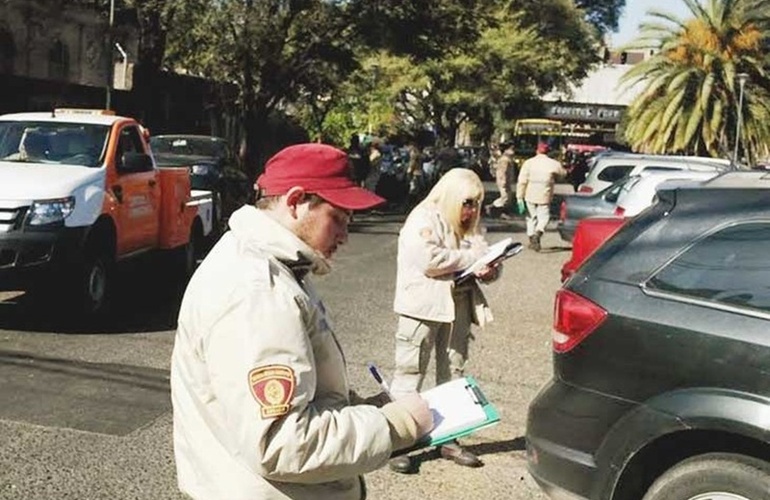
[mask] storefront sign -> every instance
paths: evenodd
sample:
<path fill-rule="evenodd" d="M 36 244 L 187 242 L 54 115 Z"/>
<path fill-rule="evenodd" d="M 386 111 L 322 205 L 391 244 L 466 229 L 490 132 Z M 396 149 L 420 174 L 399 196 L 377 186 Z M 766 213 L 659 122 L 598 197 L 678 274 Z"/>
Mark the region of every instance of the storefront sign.
<path fill-rule="evenodd" d="M 560 103 L 556 104 L 551 104 L 546 107 L 546 118 L 575 121 L 614 123 L 620 122 L 621 116 L 625 107 L 621 106 L 595 105 L 591 104 L 569 103 Z"/>

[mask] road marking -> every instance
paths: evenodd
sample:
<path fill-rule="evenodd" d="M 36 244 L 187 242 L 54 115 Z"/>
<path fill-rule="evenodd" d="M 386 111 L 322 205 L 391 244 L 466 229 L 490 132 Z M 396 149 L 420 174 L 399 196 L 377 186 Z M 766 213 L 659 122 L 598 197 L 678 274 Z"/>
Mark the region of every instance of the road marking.
<path fill-rule="evenodd" d="M 0 302 L 3 302 L 12 300 L 24 294 L 24 292 L 22 291 L 5 291 L 7 292 L 0 291 Z"/>

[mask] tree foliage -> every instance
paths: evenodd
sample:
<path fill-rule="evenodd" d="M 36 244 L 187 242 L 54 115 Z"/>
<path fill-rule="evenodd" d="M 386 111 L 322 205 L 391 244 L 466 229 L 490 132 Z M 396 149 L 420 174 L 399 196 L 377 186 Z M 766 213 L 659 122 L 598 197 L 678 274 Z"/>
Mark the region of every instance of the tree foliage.
<path fill-rule="evenodd" d="M 623 0 L 585 0 L 576 7 L 572 0 L 425 0 L 417 3 L 392 0 L 121 0 L 136 8 L 143 36 L 141 61 L 148 67 L 180 71 L 236 86 L 249 150 L 267 154 L 259 143 L 268 115 L 278 107 L 299 115 L 316 136 L 347 137 L 351 127 L 396 132 L 433 124 L 446 142 L 452 142 L 454 131 L 464 122 L 474 122 L 481 135 L 489 138 L 495 126 L 511 120 L 527 101 L 554 87 L 562 87 L 584 76 L 595 61 L 596 34 L 615 27 Z M 260 157 L 249 162 L 253 170 Z"/>
<path fill-rule="evenodd" d="M 619 18 L 626 4 L 626 0 L 576 0 L 575 3 L 578 8 L 585 12 L 586 19 L 590 23 L 602 34 L 617 30 Z"/>
<path fill-rule="evenodd" d="M 554 0 L 537 3 L 538 12 L 524 12 L 508 1 L 488 2 L 486 11 L 479 13 L 479 35 L 474 41 L 452 47 L 439 56 L 418 58 L 381 51 L 369 56 L 364 65 L 364 74 L 377 67 L 379 91 L 369 105 L 373 115 L 382 116 L 384 120 L 378 128 L 390 131 L 408 131 L 414 134 L 427 124 L 432 125 L 443 144 L 453 144 L 457 130 L 464 123 L 472 123 L 480 140 L 489 141 L 497 128 L 505 128 L 527 103 L 554 87 L 564 87 L 570 82 L 584 77 L 596 59 L 594 31 L 570 2 Z M 390 113 L 375 113 L 371 106 L 376 105 Z"/>
<path fill-rule="evenodd" d="M 247 164 L 253 172 L 267 153 L 259 138 L 266 136 L 266 117 L 280 105 L 296 102 L 306 95 L 323 96 L 331 92 L 356 66 L 349 19 L 343 9 L 335 3 L 318 0 L 187 0 L 177 14 L 178 24 L 170 29 L 167 56 L 167 66 L 221 82 L 232 82 L 239 90 L 239 104 L 243 111 L 243 119 L 248 148 Z"/>
<path fill-rule="evenodd" d="M 736 141 L 740 139 L 746 158 L 753 161 L 770 138 L 770 96 L 765 51 L 770 35 L 766 25 L 770 10 L 766 3 L 743 0 L 709 0 L 702 5 L 694 0 L 685 0 L 692 17 L 680 19 L 663 11 L 653 10 L 648 13 L 650 20 L 642 24 L 641 36 L 633 43 L 632 48 L 656 51 L 654 56 L 632 68 L 624 77 L 625 85 L 640 85 L 643 89 L 628 109 L 626 138 L 635 149 L 658 153 L 678 152 L 728 157 L 732 155 Z M 738 126 L 740 87 L 738 76 L 741 72 L 749 76 L 741 112 L 742 124 Z"/>

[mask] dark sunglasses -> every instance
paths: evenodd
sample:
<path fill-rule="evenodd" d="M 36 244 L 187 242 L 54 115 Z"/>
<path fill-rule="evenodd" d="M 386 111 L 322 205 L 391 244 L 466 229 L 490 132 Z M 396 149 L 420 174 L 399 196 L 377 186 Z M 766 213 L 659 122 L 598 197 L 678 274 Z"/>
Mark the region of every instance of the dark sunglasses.
<path fill-rule="evenodd" d="M 479 200 L 471 198 L 467 198 L 469 199 L 465 199 L 462 203 L 462 206 L 468 208 L 477 208 L 479 205 Z"/>

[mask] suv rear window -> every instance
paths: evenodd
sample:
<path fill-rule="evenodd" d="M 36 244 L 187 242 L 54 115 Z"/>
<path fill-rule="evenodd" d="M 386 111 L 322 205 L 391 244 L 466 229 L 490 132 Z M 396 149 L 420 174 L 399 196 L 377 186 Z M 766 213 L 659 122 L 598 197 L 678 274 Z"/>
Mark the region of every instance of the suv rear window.
<path fill-rule="evenodd" d="M 716 302 L 733 306 L 743 307 L 770 312 L 770 222 L 751 222 L 728 227 L 701 239 L 667 265 L 647 282 L 648 288 Z"/>
<path fill-rule="evenodd" d="M 685 168 L 677 167 L 654 166 L 647 166 L 642 169 L 642 170 L 646 172 L 662 172 L 677 171 L 682 170 Z"/>
<path fill-rule="evenodd" d="M 598 179 L 602 181 L 612 182 L 613 183 L 619 180 L 628 175 L 629 172 L 633 169 L 633 165 L 612 165 L 603 169 L 598 175 Z"/>

